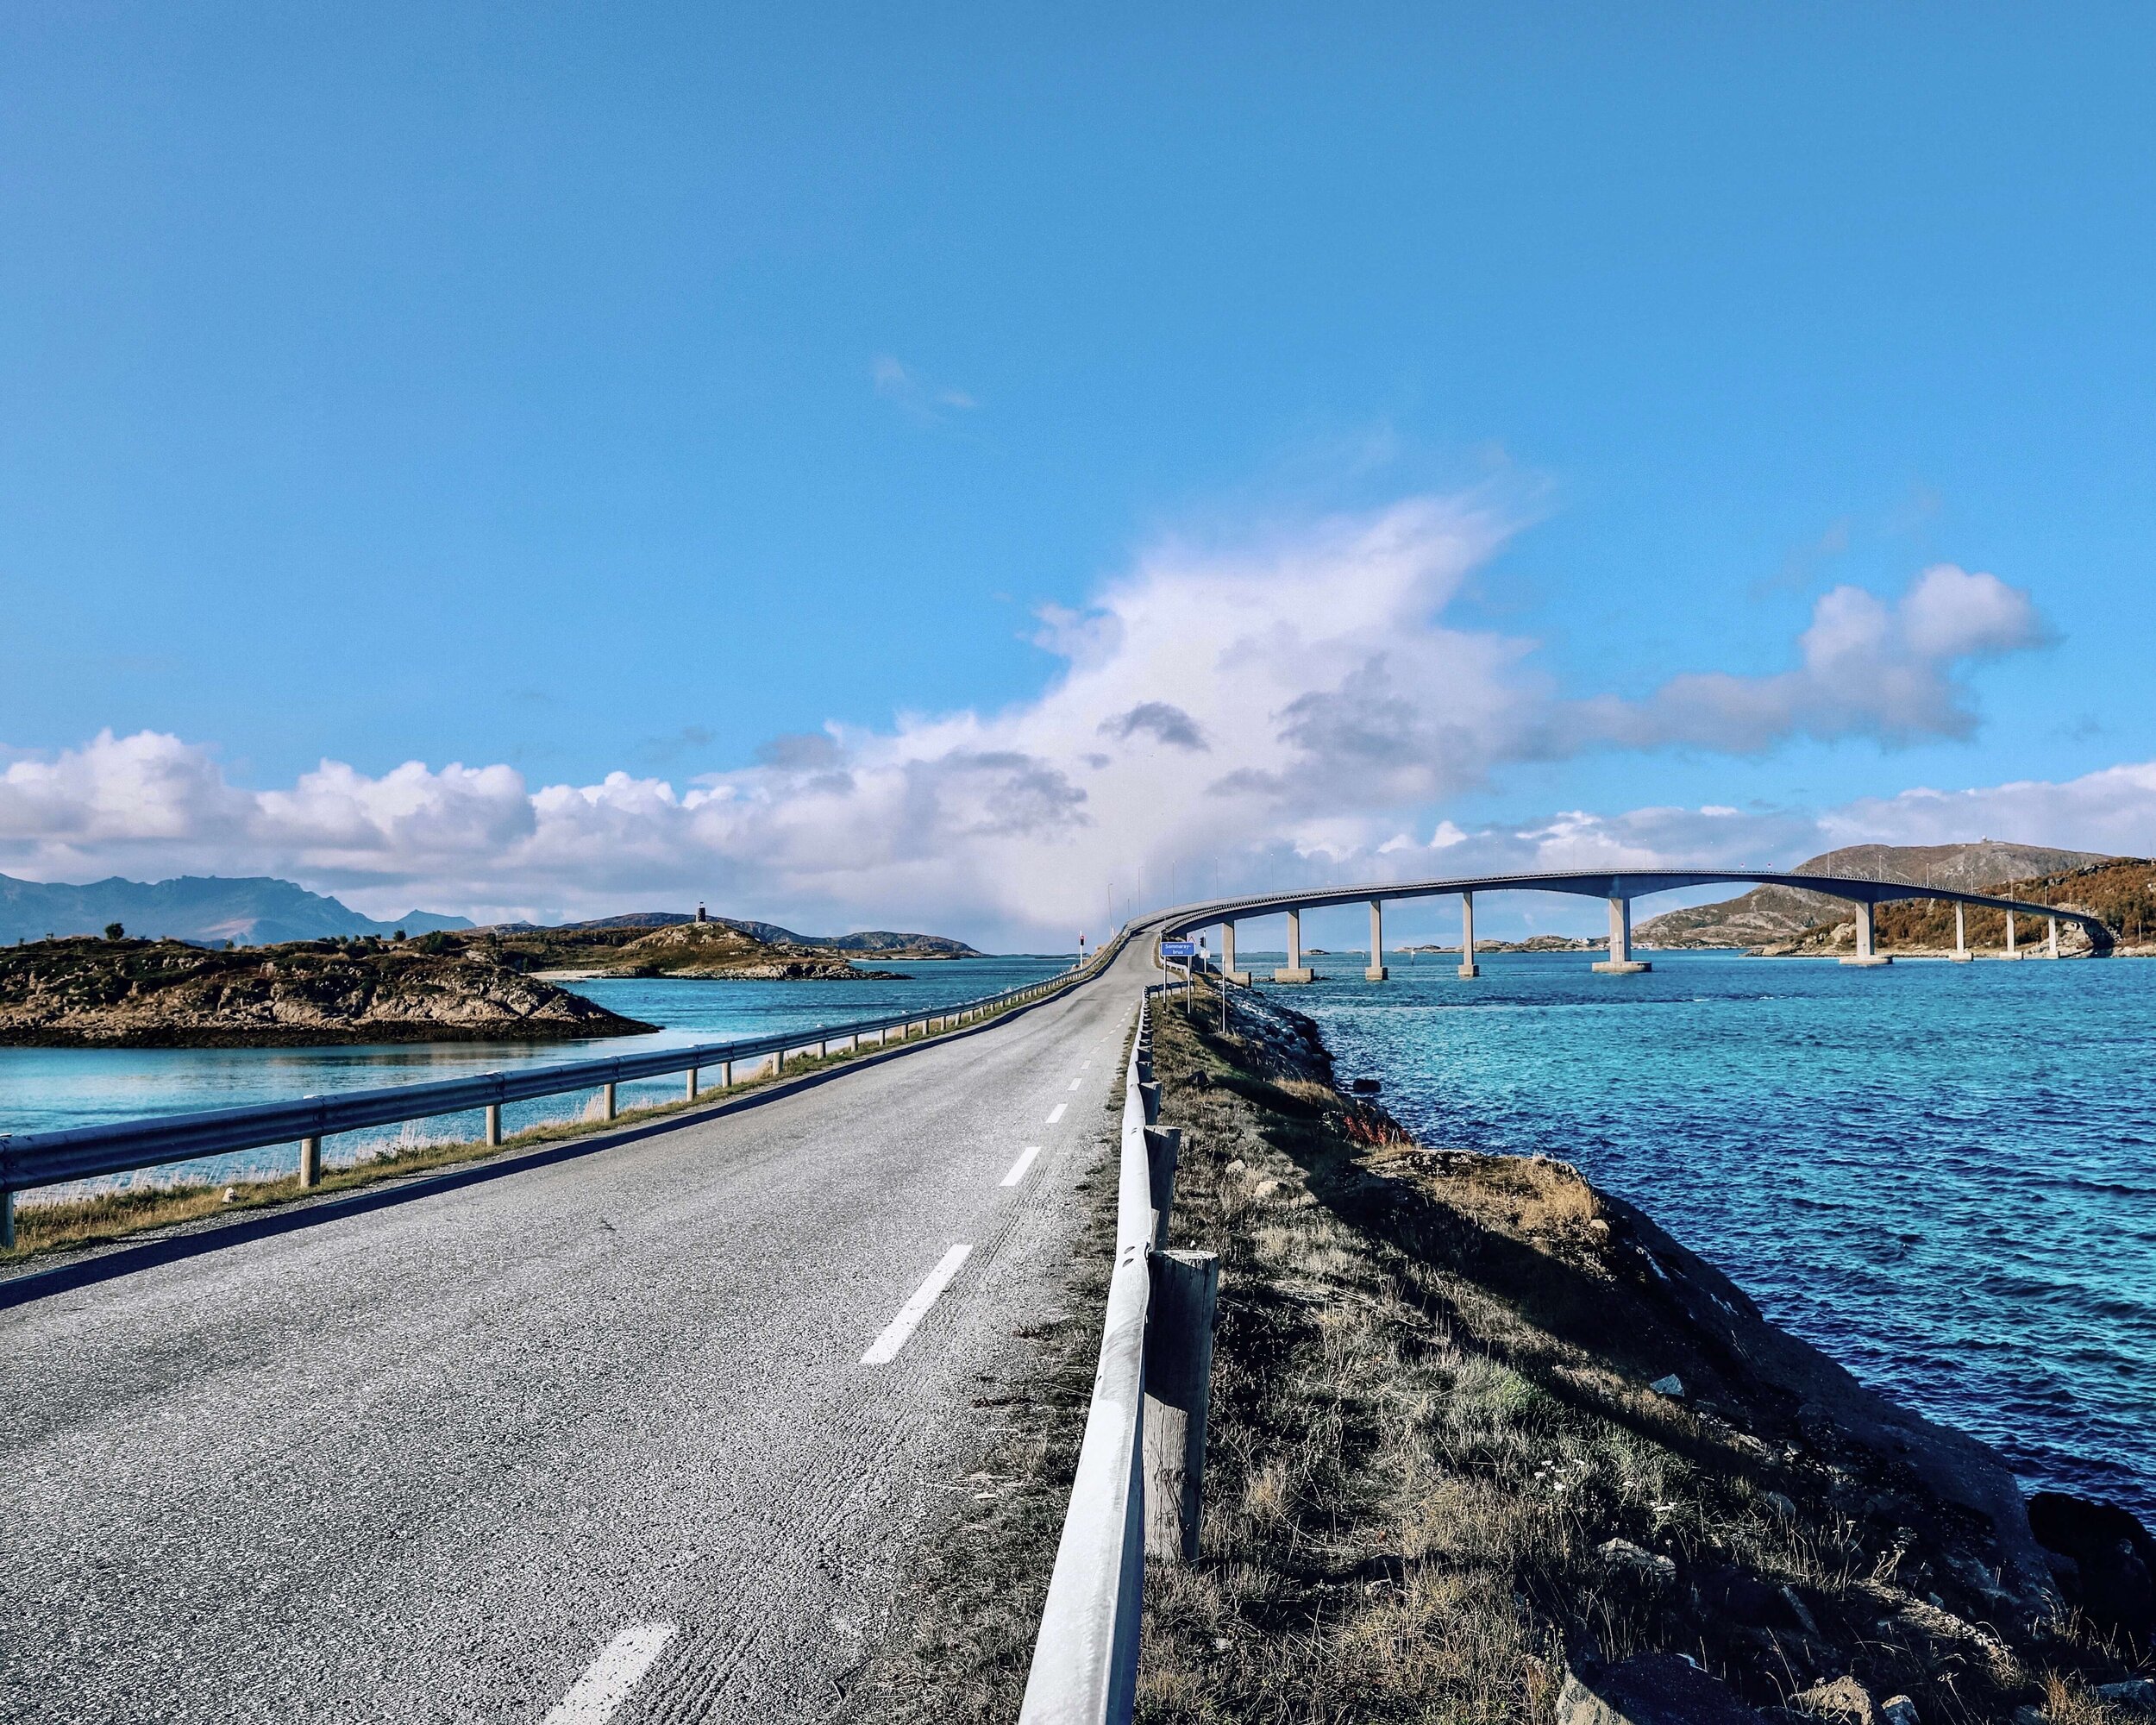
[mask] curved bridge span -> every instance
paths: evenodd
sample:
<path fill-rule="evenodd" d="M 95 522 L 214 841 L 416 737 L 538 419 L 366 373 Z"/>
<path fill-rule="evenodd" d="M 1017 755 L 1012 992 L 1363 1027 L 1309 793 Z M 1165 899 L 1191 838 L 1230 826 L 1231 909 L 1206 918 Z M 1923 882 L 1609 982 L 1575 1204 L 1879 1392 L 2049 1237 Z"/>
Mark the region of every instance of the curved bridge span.
<path fill-rule="evenodd" d="M 1371 920 L 1369 980 L 1383 981 L 1382 906 L 1388 901 L 1455 895 L 1463 900 L 1462 976 L 1476 975 L 1474 906 L 1476 894 L 1501 891 L 1554 892 L 1607 900 L 1609 912 L 1609 957 L 1593 969 L 1621 975 L 1651 969 L 1631 957 L 1631 905 L 1638 897 L 1704 885 L 1776 885 L 1847 900 L 1857 909 L 1857 951 L 1842 963 L 1869 967 L 1892 962 L 1875 950 L 1875 909 L 1881 903 L 1920 898 L 1950 902 L 1957 906 L 1955 960 L 1969 958 L 1963 909 L 1971 906 L 2006 913 L 2008 956 L 2016 957 L 2016 916 L 2043 919 L 2050 956 L 2057 955 L 2057 927 L 2061 920 L 2083 927 L 2098 954 L 2111 950 L 2112 933 L 2098 917 L 2084 913 L 1983 894 L 1891 881 L 1787 872 L 1713 869 L 1646 869 L 1614 872 L 1520 873 L 1289 891 L 1181 906 L 1168 913 L 1158 926 L 1163 938 L 1179 938 L 1216 925 L 1221 932 L 1219 963 L 1234 981 L 1249 980 L 1236 966 L 1236 924 L 1242 919 L 1285 913 L 1288 919 L 1288 964 L 1273 974 L 1276 982 L 1308 982 L 1313 975 L 1302 963 L 1300 918 L 1302 911 L 1368 903 Z"/>

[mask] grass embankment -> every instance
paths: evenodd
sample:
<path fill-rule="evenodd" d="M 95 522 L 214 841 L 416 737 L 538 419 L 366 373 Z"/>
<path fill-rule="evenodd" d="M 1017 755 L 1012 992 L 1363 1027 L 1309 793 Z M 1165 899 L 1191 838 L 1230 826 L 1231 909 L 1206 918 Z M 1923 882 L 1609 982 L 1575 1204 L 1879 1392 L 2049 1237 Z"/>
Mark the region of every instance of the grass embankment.
<path fill-rule="evenodd" d="M 301 1188 L 297 1176 L 180 1182 L 135 1188 L 53 1201 L 38 1201 L 34 1194 L 18 1195 L 16 1247 L 0 1252 L 0 1266 L 37 1256 L 101 1245 L 219 1215 L 280 1206 L 592 1135 L 673 1115 L 708 1110 L 781 1081 L 778 1074 L 743 1077 L 725 1090 L 705 1089 L 701 1096 L 623 1108 L 611 1122 L 593 1111 L 580 1120 L 551 1122 L 506 1136 L 498 1149 L 473 1139 L 428 1142 L 387 1151 L 348 1164 L 326 1167 L 315 1187 Z M 789 1054 L 783 1076 L 787 1082 L 878 1053 L 880 1045 L 869 1044 L 856 1051 L 837 1051 L 820 1057 Z"/>
<path fill-rule="evenodd" d="M 1763 1324 L 1739 1292 L 1629 1208 L 1597 1193 L 1562 1163 L 1418 1151 L 1385 1114 L 1342 1097 L 1308 1021 L 1251 1010 L 1233 1038 L 1162 1013 L 1156 1046 L 1166 1120 L 1186 1129 L 1172 1224 L 1175 1242 L 1219 1251 L 1223 1260 L 1202 1556 L 1194 1566 L 1150 1570 L 1139 1716 L 1152 1721 L 1550 1719 L 1567 1672 L 1651 1651 L 1685 1654 L 1758 1709 L 1786 1704 L 1875 1725 L 1878 1702 L 1907 1695 L 1921 1720 L 2004 1720 L 2033 1705 L 2062 1724 L 2134 1716 L 2095 1699 L 2083 1681 L 2125 1674 L 2096 1635 L 2069 1622 L 2032 1626 L 1989 1523 L 1837 1423 L 1856 1388 L 1837 1368 Z M 1648 1387 L 1671 1371 L 1687 1386 L 1682 1398 Z M 1891 1442 L 1926 1442 L 1912 1421 Z"/>

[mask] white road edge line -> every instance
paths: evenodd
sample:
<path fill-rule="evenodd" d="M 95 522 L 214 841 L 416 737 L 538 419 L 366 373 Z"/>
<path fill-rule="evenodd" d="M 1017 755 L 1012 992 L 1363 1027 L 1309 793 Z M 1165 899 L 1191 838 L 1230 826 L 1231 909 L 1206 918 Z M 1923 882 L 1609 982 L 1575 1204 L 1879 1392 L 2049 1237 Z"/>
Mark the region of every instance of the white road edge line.
<path fill-rule="evenodd" d="M 619 1709 L 676 1633 L 675 1623 L 653 1622 L 628 1627 L 617 1634 L 542 1722 L 542 1725 L 604 1725 Z"/>
<path fill-rule="evenodd" d="M 968 1243 L 954 1244 L 885 1330 L 862 1357 L 861 1364 L 887 1364 L 897 1356 L 966 1261 L 973 1247 Z"/>
<path fill-rule="evenodd" d="M 1000 1182 L 1000 1185 L 1006 1188 L 1015 1186 L 1021 1182 L 1040 1152 L 1041 1145 L 1029 1145 L 1025 1148 L 1009 1171 Z"/>
<path fill-rule="evenodd" d="M 1058 1102 L 1047 1117 L 1046 1125 L 1052 1126 L 1057 1124 L 1062 1118 L 1067 1111 L 1068 1103 Z"/>

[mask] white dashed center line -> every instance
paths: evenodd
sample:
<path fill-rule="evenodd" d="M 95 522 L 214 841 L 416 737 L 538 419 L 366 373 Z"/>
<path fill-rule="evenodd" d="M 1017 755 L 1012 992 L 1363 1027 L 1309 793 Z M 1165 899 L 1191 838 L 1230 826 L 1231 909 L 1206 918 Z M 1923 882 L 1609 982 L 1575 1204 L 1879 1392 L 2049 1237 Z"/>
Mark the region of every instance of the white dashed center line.
<path fill-rule="evenodd" d="M 1058 1102 L 1047 1118 L 1046 1124 L 1051 1126 L 1058 1123 L 1067 1112 L 1068 1103 Z"/>
<path fill-rule="evenodd" d="M 861 1358 L 863 1364 L 883 1364 L 895 1358 L 967 1259 L 972 1248 L 969 1244 L 954 1244 L 889 1325 Z"/>
<path fill-rule="evenodd" d="M 1070 1091 L 1075 1092 L 1079 1089 L 1082 1082 L 1082 1078 L 1074 1078 L 1068 1088 Z"/>
<path fill-rule="evenodd" d="M 617 1712 L 674 1634 L 677 1626 L 669 1622 L 654 1622 L 624 1628 L 607 1646 L 543 1721 L 543 1725 L 602 1725 Z"/>
<path fill-rule="evenodd" d="M 1007 1188 L 1015 1186 L 1021 1182 L 1039 1154 L 1041 1146 L 1029 1145 L 1025 1148 L 1011 1169 L 1000 1182 L 1001 1186 Z"/>

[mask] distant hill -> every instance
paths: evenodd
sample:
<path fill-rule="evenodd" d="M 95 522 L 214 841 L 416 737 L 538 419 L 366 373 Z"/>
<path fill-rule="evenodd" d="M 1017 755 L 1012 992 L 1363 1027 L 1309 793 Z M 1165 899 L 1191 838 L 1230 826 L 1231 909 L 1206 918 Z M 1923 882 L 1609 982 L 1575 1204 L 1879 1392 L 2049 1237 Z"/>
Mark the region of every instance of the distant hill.
<path fill-rule="evenodd" d="M 761 920 L 711 917 L 708 924 L 736 931 L 766 944 L 782 947 L 823 950 L 855 956 L 878 957 L 953 958 L 983 957 L 976 949 L 950 938 L 894 931 L 863 931 L 835 937 L 809 936 Z M 694 917 L 684 913 L 642 912 L 561 925 L 558 932 L 585 932 L 630 929 L 655 930 L 694 922 Z M 522 932 L 529 925 L 502 925 Z"/>
<path fill-rule="evenodd" d="M 199 945 L 254 945 L 342 936 L 391 933 L 401 928 L 410 934 L 471 928 L 469 919 L 415 910 L 406 917 L 378 922 L 335 900 L 276 878 L 180 877 L 149 884 L 115 877 L 86 884 L 37 883 L 0 875 L 0 944 L 101 932 L 109 923 L 120 922 L 131 937 L 177 939 Z"/>
<path fill-rule="evenodd" d="M 459 938 L 457 944 L 484 952 L 515 971 L 563 980 L 611 976 L 678 976 L 754 981 L 893 979 L 897 974 L 859 968 L 832 949 L 764 942 L 724 919 L 668 917 L 656 924 L 632 915 L 555 928 L 493 927 Z"/>
<path fill-rule="evenodd" d="M 1830 851 L 1807 860 L 1789 871 L 1980 891 L 2008 880 L 2060 875 L 2108 862 L 2104 855 L 1987 839 L 1966 844 L 1899 847 L 1868 844 Z M 1663 948 L 1752 947 L 1787 941 L 1815 925 L 1849 920 L 1853 914 L 1846 900 L 1778 886 L 1763 886 L 1731 900 L 1663 913 L 1636 926 L 1633 938 L 1641 944 Z"/>

